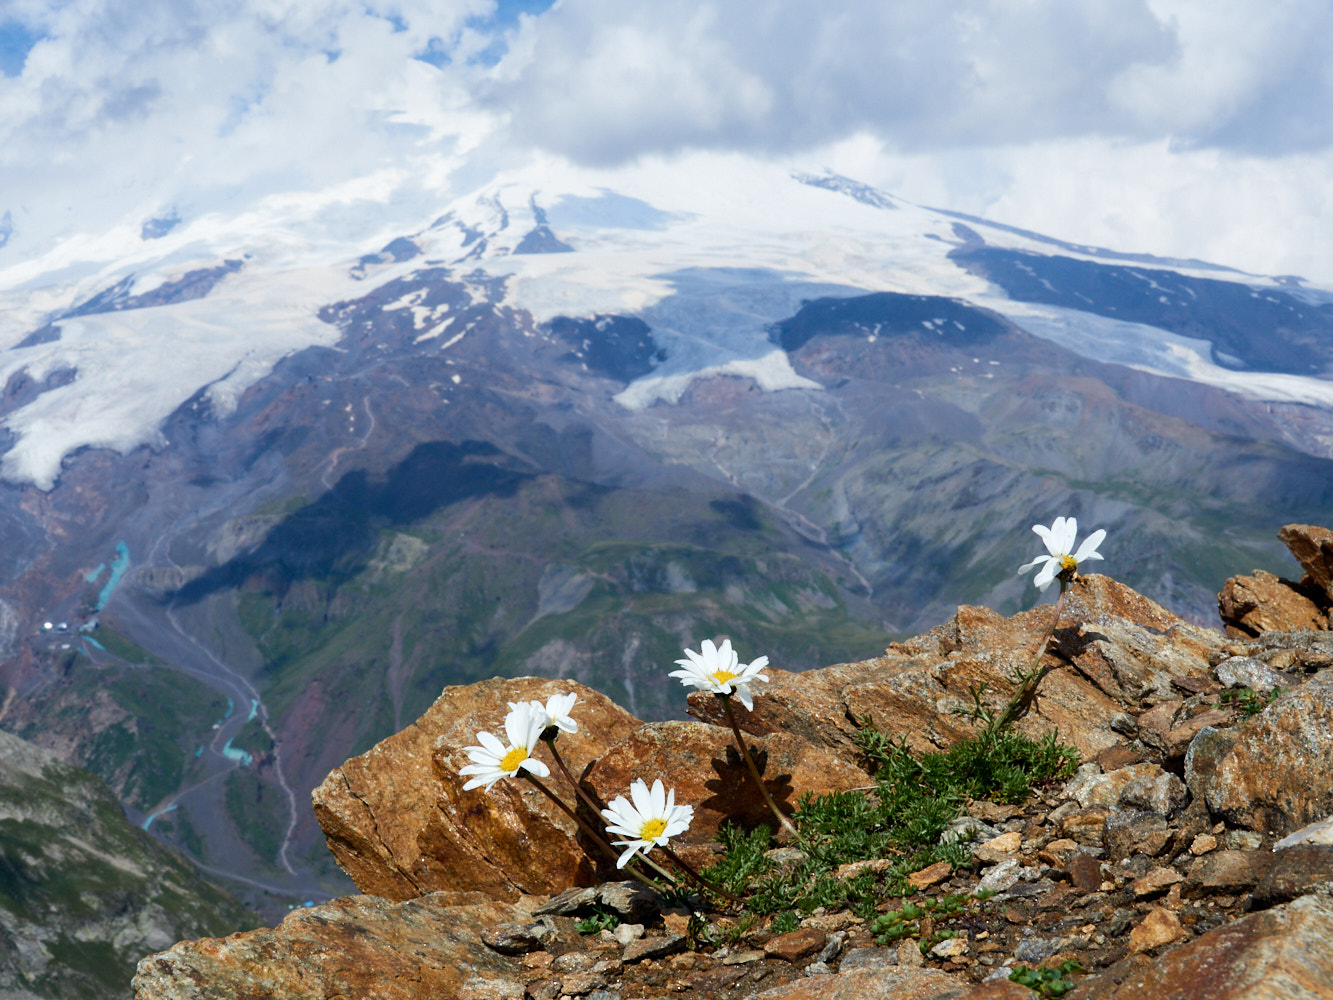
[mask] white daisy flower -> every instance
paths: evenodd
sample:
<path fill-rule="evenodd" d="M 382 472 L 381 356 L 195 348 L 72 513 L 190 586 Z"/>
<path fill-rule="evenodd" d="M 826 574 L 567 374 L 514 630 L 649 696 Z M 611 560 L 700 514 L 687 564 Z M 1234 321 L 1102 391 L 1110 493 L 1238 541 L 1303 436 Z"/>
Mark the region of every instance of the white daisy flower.
<path fill-rule="evenodd" d="M 519 770 L 525 770 L 539 777 L 549 776 L 548 766 L 531 756 L 545 727 L 546 717 L 539 703 L 526 702 L 513 705 L 505 720 L 505 731 L 510 744 L 506 746 L 490 732 L 479 732 L 477 738 L 481 745 L 467 748 L 469 758 L 473 763 L 460 769 L 460 775 L 475 775 L 462 787 L 467 790 L 484 785 L 488 792 L 492 785 L 502 778 L 515 776 Z"/>
<path fill-rule="evenodd" d="M 1100 529 L 1088 537 L 1076 552 L 1072 552 L 1077 533 L 1077 520 L 1073 517 L 1057 517 L 1049 528 L 1039 524 L 1031 529 L 1041 537 L 1048 553 L 1040 556 L 1019 568 L 1020 574 L 1040 565 L 1033 582 L 1043 592 L 1058 578 L 1064 574 L 1067 581 L 1074 576 L 1078 565 L 1087 560 L 1104 558 L 1096 550 L 1107 534 L 1105 529 Z"/>
<path fill-rule="evenodd" d="M 760 681 L 768 681 L 768 676 L 759 672 L 768 665 L 768 657 L 762 656 L 747 665 L 741 666 L 728 638 L 718 647 L 710 640 L 704 640 L 699 653 L 685 648 L 686 659 L 674 661 L 684 669 L 671 672 L 669 676 L 681 679 L 682 684 L 719 695 L 736 694 L 748 711 L 754 707 L 750 687 Z"/>
<path fill-rule="evenodd" d="M 666 846 L 669 838 L 685 832 L 690 826 L 694 810 L 692 806 L 675 806 L 674 801 L 674 789 L 667 791 L 660 779 L 655 779 L 651 791 L 643 779 L 635 779 L 630 788 L 632 803 L 623 796 L 616 796 L 601 813 L 608 822 L 607 833 L 629 838 L 611 842 L 616 846 L 629 847 L 618 860 L 617 867 L 622 869 L 641 849 L 645 854 L 653 846 Z"/>
<path fill-rule="evenodd" d="M 565 732 L 574 733 L 578 732 L 578 724 L 569 714 L 577 700 L 577 693 L 552 695 L 544 705 L 539 701 L 534 700 L 530 702 L 534 710 L 543 720 L 543 730 L 553 727 Z M 515 703 L 508 703 L 511 710 L 517 707 Z"/>

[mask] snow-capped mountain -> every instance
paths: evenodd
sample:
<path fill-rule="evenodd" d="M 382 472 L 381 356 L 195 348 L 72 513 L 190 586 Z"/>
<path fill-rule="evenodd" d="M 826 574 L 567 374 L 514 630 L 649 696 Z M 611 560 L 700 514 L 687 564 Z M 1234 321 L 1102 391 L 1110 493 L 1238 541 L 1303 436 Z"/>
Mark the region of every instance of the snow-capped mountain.
<path fill-rule="evenodd" d="M 305 801 L 330 768 L 413 719 L 446 685 L 506 672 L 579 677 L 648 718 L 681 712 L 659 676 L 681 647 L 718 632 L 783 667 L 810 667 L 878 652 L 893 633 L 927 627 L 968 601 L 1011 611 L 1038 598 L 1015 571 L 1037 545 L 1029 525 L 1068 513 L 1107 531 L 1105 571 L 1204 620 L 1227 574 L 1283 565 L 1274 533 L 1283 522 L 1326 520 L 1333 496 L 1333 292 L 1195 261 L 1160 260 L 1077 245 L 915 204 L 825 172 L 793 172 L 734 157 L 705 156 L 598 173 L 551 163 L 501 175 L 464 197 L 377 219 L 362 196 L 273 203 L 267 213 L 140 219 L 25 261 L 0 261 L 4 446 L 0 491 L 3 726 L 63 751 L 113 784 L 137 821 L 252 888 L 305 896 L 338 889 Z"/>

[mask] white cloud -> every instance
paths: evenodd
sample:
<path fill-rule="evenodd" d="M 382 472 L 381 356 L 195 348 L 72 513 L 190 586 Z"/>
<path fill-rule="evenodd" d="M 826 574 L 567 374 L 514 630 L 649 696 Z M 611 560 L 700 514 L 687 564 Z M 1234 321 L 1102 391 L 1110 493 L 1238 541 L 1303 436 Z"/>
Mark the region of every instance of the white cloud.
<path fill-rule="evenodd" d="M 0 254 L 0 270 L 63 246 L 65 261 L 109 232 L 133 235 L 152 216 L 176 211 L 183 223 L 311 206 L 315 192 L 334 191 L 304 235 L 345 235 L 377 212 L 380 231 L 421 222 L 418 216 L 538 150 L 587 164 L 607 165 L 701 148 L 768 156 L 823 158 L 841 171 L 922 201 L 1114 248 L 1214 258 L 1251 269 L 1333 276 L 1333 207 L 1326 193 L 1333 168 L 1333 8 L 1324 0 L 853 0 L 815 6 L 804 0 L 563 0 L 536 16 L 513 17 L 514 10 L 541 10 L 540 0 L 253 0 L 5 0 L 0 22 L 15 19 L 39 37 L 19 75 L 0 77 L 0 216 L 10 211 L 14 232 Z"/>

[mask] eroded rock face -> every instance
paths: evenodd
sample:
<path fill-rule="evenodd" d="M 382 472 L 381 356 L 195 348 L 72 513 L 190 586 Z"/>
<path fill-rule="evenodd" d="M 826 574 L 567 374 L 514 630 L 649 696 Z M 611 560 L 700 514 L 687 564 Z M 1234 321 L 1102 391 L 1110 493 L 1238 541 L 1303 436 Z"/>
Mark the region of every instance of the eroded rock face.
<path fill-rule="evenodd" d="M 230 1000 L 240 997 L 301 998 L 311 1000 L 372 996 L 379 1000 L 415 1000 L 429 996 L 498 1000 L 523 1000 L 521 960 L 483 946 L 482 928 L 530 915 L 530 899 L 506 906 L 477 893 L 438 893 L 401 903 L 371 896 L 342 897 L 320 906 L 295 911 L 275 929 L 263 929 L 224 938 L 182 942 L 140 962 L 133 984 L 137 997 L 158 1000 Z"/>
<path fill-rule="evenodd" d="M 1236 742 L 1217 764 L 1204 789 L 1208 807 L 1234 825 L 1282 836 L 1333 813 L 1333 784 L 1328 780 L 1333 771 L 1333 671 L 1324 671 L 1275 701 L 1271 706 L 1236 728 Z"/>
<path fill-rule="evenodd" d="M 1306 575 L 1302 583 L 1317 588 L 1329 601 L 1333 603 L 1333 530 L 1318 526 L 1293 524 L 1284 526 L 1277 535 L 1301 565 Z"/>
<path fill-rule="evenodd" d="M 1229 578 L 1218 596 L 1220 616 L 1234 635 L 1257 636 L 1263 632 L 1327 628 L 1327 617 L 1313 600 L 1303 592 L 1299 585 L 1262 570 L 1256 570 L 1250 575 Z"/>
<path fill-rule="evenodd" d="M 972 706 L 971 689 L 985 684 L 987 705 L 1001 708 L 1014 689 L 1009 677 L 1031 667 L 1054 610 L 1045 605 L 1006 619 L 987 608 L 962 606 L 951 621 L 906 642 L 891 645 L 883 657 L 796 674 L 777 671 L 750 713 L 737 706 L 741 727 L 755 734 L 790 732 L 847 757 L 855 752 L 852 736 L 864 718 L 886 732 L 904 736 L 915 753 L 941 749 L 974 731 L 963 712 Z M 1174 679 L 1212 680 L 1210 657 L 1219 655 L 1225 639 L 1219 632 L 1190 625 L 1155 603 L 1105 576 L 1081 577 L 1070 589 L 1059 625 L 1042 661 L 1049 669 L 1032 709 L 1018 727 L 1036 737 L 1054 728 L 1088 759 L 1118 743 L 1108 724 L 1115 714 L 1172 696 Z M 689 698 L 691 715 L 714 724 L 726 724 L 712 695 L 693 694 Z"/>
<path fill-rule="evenodd" d="M 572 691 L 580 696 L 572 715 L 580 722 L 578 734 L 562 734 L 557 744 L 571 768 L 581 768 L 639 725 L 639 721 L 601 694 L 572 681 L 496 678 L 472 685 L 449 687 L 417 722 L 334 770 L 312 794 L 314 809 L 335 859 L 363 892 L 402 901 L 436 890 L 478 890 L 503 899 L 521 892 L 548 892 L 595 881 L 593 862 L 576 840 L 577 826 L 526 781 L 501 781 L 489 793 L 479 788 L 465 792 L 457 770 L 468 763 L 465 748 L 476 743 L 477 731 L 490 731 L 503 739 L 503 724 L 509 701 L 546 700 L 550 695 Z M 549 784 L 573 798 L 554 766 Z"/>
<path fill-rule="evenodd" d="M 1333 901 L 1326 897 L 1307 896 L 1283 906 L 1249 916 L 1211 931 L 1179 947 L 1124 981 L 1114 992 L 1105 995 L 1111 1000 L 1159 1000 L 1164 997 L 1182 1000 L 1317 1000 L 1328 997 L 1333 979 L 1333 951 L 1327 944 L 1333 937 Z"/>

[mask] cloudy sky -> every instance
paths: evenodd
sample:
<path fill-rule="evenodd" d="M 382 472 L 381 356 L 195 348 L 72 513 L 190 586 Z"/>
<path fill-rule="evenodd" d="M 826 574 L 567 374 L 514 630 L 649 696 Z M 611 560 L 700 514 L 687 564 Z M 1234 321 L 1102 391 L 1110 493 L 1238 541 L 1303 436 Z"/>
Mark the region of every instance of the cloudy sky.
<path fill-rule="evenodd" d="M 828 167 L 910 199 L 1117 250 L 1199 257 L 1264 273 L 1297 273 L 1333 286 L 1333 7 L 1327 0 L 656 0 L 140 0 L 0 0 L 0 241 L 0 269 L 59 245 L 157 216 L 252 212 L 316 197 L 330 204 L 377 203 L 388 213 L 466 193 L 498 170 L 539 154 L 602 167 L 702 150 L 740 152 L 808 168 Z"/>

